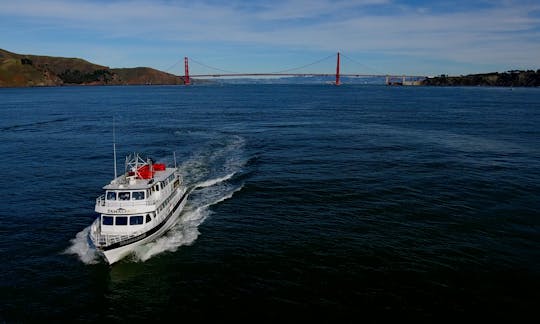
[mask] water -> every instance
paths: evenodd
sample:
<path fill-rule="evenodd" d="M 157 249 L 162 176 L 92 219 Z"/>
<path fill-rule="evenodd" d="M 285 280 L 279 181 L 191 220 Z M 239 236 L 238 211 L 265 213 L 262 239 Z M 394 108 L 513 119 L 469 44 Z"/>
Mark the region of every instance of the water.
<path fill-rule="evenodd" d="M 430 321 L 465 319 L 474 316 L 515 321 L 533 316 L 540 301 L 540 128 L 540 93 L 539 89 L 393 87 L 349 85 L 334 87 L 323 85 L 213 85 L 185 87 L 81 87 L 0 89 L 0 127 L 3 177 L 0 228 L 0 321 L 106 321 L 211 319 L 263 321 L 291 319 L 360 322 L 409 318 Z M 119 160 L 132 151 L 141 151 L 160 161 L 172 164 L 174 151 L 187 184 L 197 185 L 178 224 L 163 237 L 137 250 L 131 257 L 110 267 L 86 245 L 85 235 L 94 217 L 93 202 L 113 175 L 112 148 L 112 117 L 116 119 Z"/>

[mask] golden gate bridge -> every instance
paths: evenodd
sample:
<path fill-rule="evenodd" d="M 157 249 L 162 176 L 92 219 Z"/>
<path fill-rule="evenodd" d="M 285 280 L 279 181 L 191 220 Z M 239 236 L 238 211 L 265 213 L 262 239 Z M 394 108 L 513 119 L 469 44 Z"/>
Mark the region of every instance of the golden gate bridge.
<path fill-rule="evenodd" d="M 308 64 L 298 67 L 276 72 L 260 73 L 238 73 L 224 70 L 210 66 L 192 59 L 196 63 L 207 68 L 220 71 L 220 73 L 190 74 L 189 67 L 190 58 L 184 56 L 184 72 L 183 79 L 185 85 L 191 85 L 191 78 L 208 78 L 231 77 L 266 77 L 270 76 L 281 77 L 335 77 L 335 85 L 341 85 L 341 77 L 355 77 L 359 78 L 364 77 L 380 77 L 385 78 L 385 83 L 388 85 L 414 85 L 426 78 L 426 76 L 410 75 L 395 75 L 379 73 L 341 73 L 340 64 L 341 66 L 341 57 L 342 53 L 337 52 L 336 57 L 336 73 L 294 73 L 291 71 L 296 71 L 318 63 L 331 57 L 332 55 Z"/>

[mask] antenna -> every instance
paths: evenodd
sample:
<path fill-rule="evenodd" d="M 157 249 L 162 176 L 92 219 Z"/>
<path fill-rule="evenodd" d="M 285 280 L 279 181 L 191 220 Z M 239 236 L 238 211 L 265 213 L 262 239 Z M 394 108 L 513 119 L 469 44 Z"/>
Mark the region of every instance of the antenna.
<path fill-rule="evenodd" d="M 117 173 L 116 152 L 116 143 L 115 126 L 115 119 L 113 114 L 113 147 L 114 165 L 114 179 L 118 178 L 117 177 Z"/>

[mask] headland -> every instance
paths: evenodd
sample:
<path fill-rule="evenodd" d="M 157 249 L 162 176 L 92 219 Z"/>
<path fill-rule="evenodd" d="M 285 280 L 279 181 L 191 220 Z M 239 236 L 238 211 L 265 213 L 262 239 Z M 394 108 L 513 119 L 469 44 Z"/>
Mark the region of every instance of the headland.
<path fill-rule="evenodd" d="M 47 86 L 88 85 L 143 85 L 147 84 L 170 85 L 180 85 L 185 83 L 182 78 L 171 74 L 147 67 L 123 68 L 112 68 L 92 63 L 79 58 L 73 58 L 18 54 L 0 49 L 0 87 L 24 87 Z"/>

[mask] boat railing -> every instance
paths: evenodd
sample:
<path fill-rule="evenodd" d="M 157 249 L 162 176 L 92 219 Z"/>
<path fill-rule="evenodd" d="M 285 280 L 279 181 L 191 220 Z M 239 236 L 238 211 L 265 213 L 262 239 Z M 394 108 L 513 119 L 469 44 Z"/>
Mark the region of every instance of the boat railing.
<path fill-rule="evenodd" d="M 98 241 L 100 246 L 106 246 L 117 243 L 122 241 L 127 240 L 138 235 L 138 234 L 123 235 L 111 234 L 98 234 Z"/>
<path fill-rule="evenodd" d="M 100 231 L 96 231 L 95 233 L 98 245 L 101 246 L 108 246 L 131 238 L 139 235 L 141 233 L 136 233 L 124 235 L 116 234 L 102 234 L 98 232 Z"/>
<path fill-rule="evenodd" d="M 98 246 L 108 246 L 131 238 L 139 235 L 143 232 L 139 231 L 128 234 L 101 234 L 101 225 L 100 221 L 95 221 L 92 225 L 91 231 L 93 234 L 96 242 Z"/>
<path fill-rule="evenodd" d="M 104 194 L 100 196 L 96 199 L 96 205 L 103 206 L 105 206 L 105 196 Z"/>
<path fill-rule="evenodd" d="M 139 200 L 139 201 L 135 200 L 127 201 L 121 201 L 105 200 L 105 195 L 100 195 L 96 200 L 96 206 L 107 206 L 105 205 L 112 207 L 127 207 L 144 206 L 148 206 L 156 204 L 156 200 L 154 199 Z"/>

